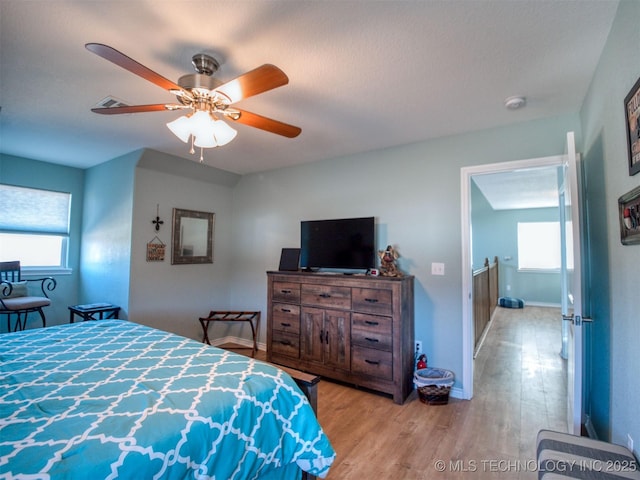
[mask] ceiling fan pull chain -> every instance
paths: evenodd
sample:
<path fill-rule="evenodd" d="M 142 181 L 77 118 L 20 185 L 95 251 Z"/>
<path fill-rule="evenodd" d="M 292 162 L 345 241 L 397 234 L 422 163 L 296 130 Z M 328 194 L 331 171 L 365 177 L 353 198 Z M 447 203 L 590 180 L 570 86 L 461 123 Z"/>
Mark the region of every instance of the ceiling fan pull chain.
<path fill-rule="evenodd" d="M 200 162 L 201 163 L 203 163 L 203 149 L 201 146 Z"/>
<path fill-rule="evenodd" d="M 191 135 L 191 148 L 189 152 L 189 153 L 193 155 L 195 153 L 194 146 L 194 137 L 195 136 Z"/>

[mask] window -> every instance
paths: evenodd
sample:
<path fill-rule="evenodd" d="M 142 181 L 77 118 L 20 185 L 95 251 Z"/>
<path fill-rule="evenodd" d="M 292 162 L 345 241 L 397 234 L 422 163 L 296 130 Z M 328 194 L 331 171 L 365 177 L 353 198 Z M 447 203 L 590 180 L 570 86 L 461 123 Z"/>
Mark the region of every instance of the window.
<path fill-rule="evenodd" d="M 518 222 L 517 227 L 518 255 L 518 270 L 537 270 L 558 271 L 561 267 L 561 249 L 560 222 Z M 567 222 L 566 226 L 567 260 L 568 269 L 573 269 L 573 256 L 571 223 Z"/>
<path fill-rule="evenodd" d="M 0 184 L 0 250 L 0 261 L 20 260 L 21 266 L 27 269 L 45 268 L 49 269 L 66 268 L 71 198 L 71 193 L 43 190 Z"/>

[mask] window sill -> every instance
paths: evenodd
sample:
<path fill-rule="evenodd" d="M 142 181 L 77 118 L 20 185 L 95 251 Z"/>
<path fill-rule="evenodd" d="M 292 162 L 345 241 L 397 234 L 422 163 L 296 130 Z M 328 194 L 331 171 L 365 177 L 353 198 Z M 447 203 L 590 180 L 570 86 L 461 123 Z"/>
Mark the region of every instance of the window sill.
<path fill-rule="evenodd" d="M 52 276 L 59 276 L 70 275 L 74 272 L 71 268 L 61 267 L 22 267 L 21 270 L 22 276 L 27 277 Z"/>
<path fill-rule="evenodd" d="M 558 269 L 546 269 L 524 268 L 518 268 L 517 271 L 519 273 L 532 273 L 553 274 L 560 274 L 562 270 Z M 572 272 L 573 270 L 574 269 L 570 269 L 567 271 Z"/>

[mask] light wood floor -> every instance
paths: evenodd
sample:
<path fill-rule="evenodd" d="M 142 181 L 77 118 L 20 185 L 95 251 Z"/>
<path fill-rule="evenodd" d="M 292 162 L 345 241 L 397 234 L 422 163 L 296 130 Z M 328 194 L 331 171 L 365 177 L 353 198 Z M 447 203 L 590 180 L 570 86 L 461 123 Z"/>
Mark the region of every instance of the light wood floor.
<path fill-rule="evenodd" d="M 526 307 L 520 310 L 498 308 L 483 346 L 475 360 L 475 379 L 474 398 L 470 401 L 451 398 L 448 405 L 434 406 L 421 403 L 414 391 L 404 405 L 396 405 L 388 397 L 323 380 L 319 385 L 318 418 L 337 453 L 337 458 L 328 475 L 328 480 L 369 479 L 400 479 L 413 480 L 434 478 L 513 479 L 535 479 L 535 438 L 538 430 L 545 427 L 566 432 L 565 415 L 566 389 L 564 380 L 566 373 L 560 355 L 560 314 L 558 308 Z M 433 365 L 443 368 L 447 365 Z"/>

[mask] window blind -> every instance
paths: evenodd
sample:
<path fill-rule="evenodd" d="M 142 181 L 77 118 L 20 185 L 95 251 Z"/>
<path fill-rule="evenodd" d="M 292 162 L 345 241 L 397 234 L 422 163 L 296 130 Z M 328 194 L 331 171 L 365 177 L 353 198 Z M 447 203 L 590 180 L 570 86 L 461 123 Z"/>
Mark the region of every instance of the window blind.
<path fill-rule="evenodd" d="M 0 184 L 0 231 L 5 232 L 49 234 L 61 235 L 68 235 L 69 229 L 71 194 L 67 193 L 36 189 Z"/>

